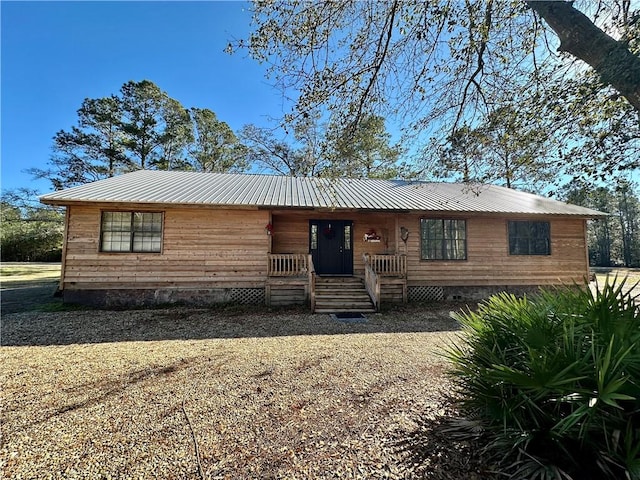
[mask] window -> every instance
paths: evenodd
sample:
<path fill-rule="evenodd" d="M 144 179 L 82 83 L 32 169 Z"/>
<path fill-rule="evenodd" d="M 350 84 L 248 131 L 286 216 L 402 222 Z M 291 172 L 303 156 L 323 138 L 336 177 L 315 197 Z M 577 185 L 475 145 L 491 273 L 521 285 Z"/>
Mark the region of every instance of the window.
<path fill-rule="evenodd" d="M 317 250 L 318 248 L 318 224 L 311 224 L 310 245 L 310 249 L 313 250 Z"/>
<path fill-rule="evenodd" d="M 466 220 L 440 219 L 421 219 L 421 259 L 426 260 L 466 260 L 467 256 L 466 233 Z"/>
<path fill-rule="evenodd" d="M 161 252 L 163 214 L 158 212 L 102 212 L 100 251 L 105 252 Z"/>
<path fill-rule="evenodd" d="M 539 221 L 508 221 L 509 248 L 509 255 L 550 255 L 550 226 L 549 222 Z"/>
<path fill-rule="evenodd" d="M 351 225 L 345 225 L 344 228 L 344 249 L 346 250 L 350 250 L 351 248 Z"/>

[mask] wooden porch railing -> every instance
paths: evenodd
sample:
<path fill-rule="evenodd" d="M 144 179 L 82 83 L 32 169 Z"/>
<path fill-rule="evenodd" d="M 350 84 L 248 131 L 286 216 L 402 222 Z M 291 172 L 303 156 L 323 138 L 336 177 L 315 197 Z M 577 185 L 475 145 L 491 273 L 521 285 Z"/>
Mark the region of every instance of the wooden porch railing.
<path fill-rule="evenodd" d="M 272 277 L 284 277 L 303 276 L 308 274 L 312 269 L 309 268 L 311 259 L 311 256 L 307 254 L 268 254 L 268 275 Z"/>
<path fill-rule="evenodd" d="M 393 277 L 406 277 L 407 269 L 407 264 L 406 255 L 374 255 L 364 254 L 365 265 L 370 264 L 372 269 L 378 276 Z"/>
<path fill-rule="evenodd" d="M 268 277 L 280 277 L 279 281 L 274 278 L 274 282 L 292 282 L 297 285 L 304 284 L 305 293 L 308 298 L 312 312 L 315 311 L 315 297 L 316 275 L 314 266 L 311 254 L 268 254 Z M 267 280 L 267 290 L 266 294 L 270 296 L 270 282 Z"/>
<path fill-rule="evenodd" d="M 380 280 L 378 275 L 373 268 L 369 260 L 369 255 L 363 255 L 365 271 L 365 286 L 370 297 L 377 312 L 379 310 L 380 306 L 381 295 Z"/>
<path fill-rule="evenodd" d="M 316 275 L 311 253 L 308 256 L 308 279 L 309 277 L 308 286 L 309 299 L 311 311 L 313 314 L 315 311 L 315 295 L 316 279 Z"/>

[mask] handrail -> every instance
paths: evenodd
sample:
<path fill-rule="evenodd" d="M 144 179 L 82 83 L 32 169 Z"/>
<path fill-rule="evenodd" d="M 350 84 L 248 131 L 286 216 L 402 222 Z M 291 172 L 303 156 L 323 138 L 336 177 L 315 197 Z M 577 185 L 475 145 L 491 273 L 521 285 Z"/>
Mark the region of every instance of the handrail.
<path fill-rule="evenodd" d="M 380 276 L 395 277 L 406 277 L 407 267 L 406 255 L 392 254 L 383 255 L 375 254 L 373 255 L 365 254 L 374 272 Z"/>
<path fill-rule="evenodd" d="M 308 256 L 308 268 L 309 290 L 309 297 L 311 312 L 314 313 L 315 311 L 315 297 L 316 279 L 316 275 L 311 253 Z"/>
<path fill-rule="evenodd" d="M 370 262 L 370 256 L 364 253 L 363 257 L 365 269 L 365 286 L 368 293 L 375 307 L 376 311 L 379 311 L 381 297 L 379 276 L 373 268 Z"/>
<path fill-rule="evenodd" d="M 289 276 L 302 276 L 310 272 L 309 263 L 310 256 L 306 254 L 268 254 L 268 276 L 274 276 L 278 277 Z"/>

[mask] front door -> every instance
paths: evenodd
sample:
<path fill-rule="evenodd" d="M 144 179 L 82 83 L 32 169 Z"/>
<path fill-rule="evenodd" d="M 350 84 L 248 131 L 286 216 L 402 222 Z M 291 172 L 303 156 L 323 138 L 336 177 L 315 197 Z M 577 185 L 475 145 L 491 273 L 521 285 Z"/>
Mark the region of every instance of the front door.
<path fill-rule="evenodd" d="M 352 221 L 346 220 L 311 220 L 309 237 L 310 241 L 310 250 L 314 264 L 316 273 L 322 275 L 353 275 L 353 248 Z"/>

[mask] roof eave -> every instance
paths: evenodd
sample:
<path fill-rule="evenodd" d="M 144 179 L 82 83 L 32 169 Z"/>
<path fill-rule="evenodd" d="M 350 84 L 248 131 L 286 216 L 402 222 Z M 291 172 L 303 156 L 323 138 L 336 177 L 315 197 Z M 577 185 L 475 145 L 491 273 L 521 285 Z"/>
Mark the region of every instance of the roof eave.
<path fill-rule="evenodd" d="M 195 203 L 177 202 L 127 201 L 117 200 L 59 199 L 42 196 L 38 200 L 44 204 L 55 206 L 77 206 L 91 204 L 105 206 L 142 206 L 152 208 L 164 207 L 211 208 L 225 209 L 282 210 L 325 211 L 355 212 L 401 214 L 432 215 L 477 216 L 547 217 L 564 218 L 598 219 L 607 217 L 612 214 L 599 212 L 589 213 L 570 213 L 490 211 L 436 210 L 386 209 L 351 208 L 339 207 L 303 206 L 257 205 L 229 204 Z"/>

